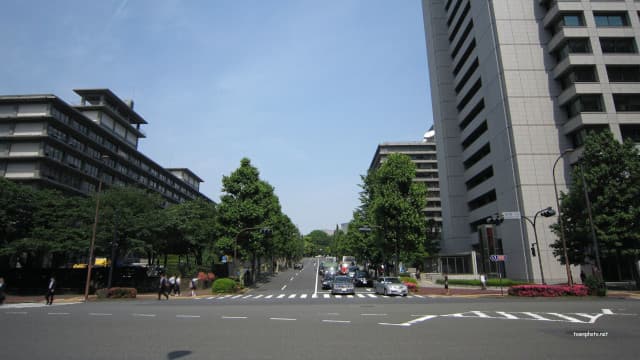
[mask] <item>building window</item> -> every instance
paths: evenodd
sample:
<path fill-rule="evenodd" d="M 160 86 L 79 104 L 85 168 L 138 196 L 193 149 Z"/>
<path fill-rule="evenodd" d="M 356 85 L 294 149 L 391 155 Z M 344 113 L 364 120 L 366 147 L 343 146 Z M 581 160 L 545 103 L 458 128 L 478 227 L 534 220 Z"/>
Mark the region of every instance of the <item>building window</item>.
<path fill-rule="evenodd" d="M 559 62 L 566 58 L 570 54 L 588 54 L 592 53 L 589 38 L 572 38 L 567 40 L 562 48 L 556 52 L 556 57 L 558 62 Z"/>
<path fill-rule="evenodd" d="M 62 161 L 63 156 L 63 152 L 60 150 L 48 144 L 44 146 L 44 155 L 49 158 L 54 159 L 52 160 Z"/>
<path fill-rule="evenodd" d="M 603 112 L 602 95 L 600 94 L 584 94 L 578 96 L 569 103 L 566 107 L 568 114 L 570 118 L 578 115 L 583 112 Z"/>
<path fill-rule="evenodd" d="M 613 94 L 613 98 L 615 106 L 616 112 L 640 112 L 640 94 Z"/>
<path fill-rule="evenodd" d="M 586 138 L 589 133 L 594 132 L 599 133 L 609 129 L 609 125 L 587 125 L 570 135 L 572 143 L 573 148 L 578 148 L 583 145 Z"/>
<path fill-rule="evenodd" d="M 474 165 L 486 156 L 491 152 L 490 145 L 490 143 L 488 143 L 485 145 L 463 162 L 464 168 L 465 170 L 468 169 Z"/>
<path fill-rule="evenodd" d="M 495 190 L 492 190 L 474 199 L 468 203 L 469 210 L 472 211 L 490 203 L 496 201 L 496 194 Z"/>
<path fill-rule="evenodd" d="M 471 190 L 485 181 L 493 177 L 494 174 L 492 166 L 489 166 L 489 167 L 485 169 L 473 177 L 465 183 L 466 185 L 467 190 Z"/>
<path fill-rule="evenodd" d="M 596 69 L 594 65 L 589 65 L 587 66 L 578 66 L 572 67 L 568 73 L 564 76 L 561 79 L 562 88 L 565 89 L 571 87 L 574 83 L 587 82 L 598 82 L 597 73 Z"/>
<path fill-rule="evenodd" d="M 580 27 L 585 26 L 585 23 L 584 18 L 582 13 L 564 13 L 566 14 L 562 14 L 561 24 L 565 27 Z"/>
<path fill-rule="evenodd" d="M 470 134 L 464 140 L 462 143 L 463 150 L 467 148 L 477 140 L 481 135 L 485 133 L 488 129 L 487 121 L 485 120 Z"/>
<path fill-rule="evenodd" d="M 625 12 L 608 12 L 602 13 L 598 12 L 598 13 L 594 12 L 594 19 L 597 27 L 624 27 L 629 26 L 629 20 Z"/>
<path fill-rule="evenodd" d="M 481 77 L 468 91 L 465 95 L 457 105 L 458 112 L 459 110 L 460 112 L 477 93 L 480 89 L 482 85 Z"/>
<path fill-rule="evenodd" d="M 640 125 L 634 125 L 621 125 L 620 127 L 623 141 L 630 140 L 636 144 L 640 144 Z"/>
<path fill-rule="evenodd" d="M 600 42 L 603 53 L 635 53 L 637 52 L 634 38 L 600 38 Z"/>
<path fill-rule="evenodd" d="M 65 162 L 70 166 L 76 168 L 80 168 L 81 166 L 81 160 L 69 154 L 66 154 L 65 158 Z"/>
<path fill-rule="evenodd" d="M 66 142 L 66 138 L 67 138 L 66 134 L 61 131 L 55 127 L 51 126 L 50 125 L 47 129 L 47 134 L 51 137 L 59 140 L 63 142 Z"/>
<path fill-rule="evenodd" d="M 627 65 L 629 66 L 621 65 L 608 65 L 606 66 L 609 82 L 640 82 L 640 65 Z"/>

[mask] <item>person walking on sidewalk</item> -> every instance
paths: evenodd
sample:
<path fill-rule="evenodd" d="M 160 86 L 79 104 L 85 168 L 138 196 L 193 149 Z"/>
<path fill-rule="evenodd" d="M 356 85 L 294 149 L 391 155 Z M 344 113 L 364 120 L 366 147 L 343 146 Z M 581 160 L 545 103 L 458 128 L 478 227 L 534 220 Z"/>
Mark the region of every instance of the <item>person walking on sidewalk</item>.
<path fill-rule="evenodd" d="M 50 279 L 47 290 L 45 298 L 47 306 L 48 305 L 52 305 L 54 299 L 54 295 L 56 286 L 56 281 L 54 276 L 53 275 Z"/>
<path fill-rule="evenodd" d="M 480 277 L 481 286 L 482 290 L 486 290 L 486 276 L 485 274 L 481 274 Z"/>
<path fill-rule="evenodd" d="M 5 295 L 4 293 L 5 289 L 4 282 L 4 278 L 2 277 L 0 277 L 0 305 L 3 305 L 5 299 Z"/>
<path fill-rule="evenodd" d="M 444 278 L 444 286 L 446 295 L 450 295 L 449 288 L 448 275 L 445 275 Z"/>
<path fill-rule="evenodd" d="M 181 288 L 180 290 L 181 284 L 181 277 L 179 274 L 175 276 L 174 292 L 177 296 L 181 296 Z"/>
<path fill-rule="evenodd" d="M 169 285 L 169 289 L 168 290 L 169 295 L 175 295 L 175 283 L 176 279 L 175 275 L 172 275 L 168 280 Z"/>
<path fill-rule="evenodd" d="M 196 295 L 197 281 L 198 279 L 194 277 L 190 281 L 190 283 L 191 297 L 195 297 Z"/>
<path fill-rule="evenodd" d="M 168 301 L 169 297 L 169 296 L 167 292 L 167 285 L 168 287 L 166 276 L 162 274 L 159 281 L 158 294 L 158 300 L 161 300 L 161 296 L 165 296 L 165 297 Z"/>

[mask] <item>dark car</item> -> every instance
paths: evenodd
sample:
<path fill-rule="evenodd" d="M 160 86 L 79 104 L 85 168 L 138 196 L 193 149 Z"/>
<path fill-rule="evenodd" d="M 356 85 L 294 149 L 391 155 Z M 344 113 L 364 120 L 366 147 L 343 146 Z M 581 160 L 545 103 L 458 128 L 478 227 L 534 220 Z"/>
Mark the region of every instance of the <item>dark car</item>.
<path fill-rule="evenodd" d="M 372 285 L 372 283 L 369 275 L 368 272 L 359 270 L 355 273 L 354 279 L 354 283 L 357 287 L 358 286 L 368 287 Z"/>
<path fill-rule="evenodd" d="M 295 263 L 294 265 L 294 269 L 299 270 L 303 268 L 303 264 L 301 263 Z"/>
<path fill-rule="evenodd" d="M 322 289 L 325 290 L 331 289 L 333 284 L 334 276 L 332 275 L 328 275 L 324 277 L 322 281 Z"/>

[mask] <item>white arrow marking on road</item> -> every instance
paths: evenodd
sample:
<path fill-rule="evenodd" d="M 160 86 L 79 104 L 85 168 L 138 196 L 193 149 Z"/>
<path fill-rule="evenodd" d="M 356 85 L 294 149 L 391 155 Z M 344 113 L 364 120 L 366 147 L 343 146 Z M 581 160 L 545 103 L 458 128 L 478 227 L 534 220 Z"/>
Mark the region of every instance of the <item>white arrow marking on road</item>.
<path fill-rule="evenodd" d="M 427 315 L 422 317 L 421 317 L 407 322 L 398 324 L 390 323 L 378 323 L 379 325 L 392 326 L 399 326 L 408 327 L 416 323 L 422 322 L 430 319 L 438 317 L 438 315 Z"/>
<path fill-rule="evenodd" d="M 505 317 L 507 319 L 515 319 L 515 320 L 519 319 L 519 318 L 511 314 L 505 312 L 497 311 L 496 312 L 496 313 L 501 315 Z"/>
<path fill-rule="evenodd" d="M 297 319 L 291 318 L 270 318 L 270 320 L 288 321 L 294 321 Z"/>
<path fill-rule="evenodd" d="M 131 314 L 135 317 L 154 317 L 157 315 L 153 314 L 139 314 L 133 313 L 135 314 Z"/>
<path fill-rule="evenodd" d="M 591 315 L 583 313 L 576 313 L 576 315 L 582 316 L 588 318 L 590 323 L 592 324 L 596 322 L 597 319 L 606 314 L 601 314 Z"/>
<path fill-rule="evenodd" d="M 584 321 L 565 315 L 557 313 L 549 313 L 547 314 L 553 315 L 566 320 L 573 323 L 584 323 Z"/>

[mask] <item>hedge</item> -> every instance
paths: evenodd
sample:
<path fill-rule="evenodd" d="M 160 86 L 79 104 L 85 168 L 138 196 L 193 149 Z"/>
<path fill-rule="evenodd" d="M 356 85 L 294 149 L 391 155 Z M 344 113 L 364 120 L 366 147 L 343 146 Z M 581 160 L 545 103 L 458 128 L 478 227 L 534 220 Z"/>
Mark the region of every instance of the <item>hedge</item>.
<path fill-rule="evenodd" d="M 216 279 L 213 283 L 212 289 L 212 293 L 231 293 L 235 292 L 240 289 L 239 288 L 238 284 L 234 280 L 227 278 L 218 278 L 220 279 Z"/>
<path fill-rule="evenodd" d="M 527 297 L 547 297 L 570 296 L 586 296 L 590 293 L 588 287 L 581 285 L 575 285 L 571 287 L 567 285 L 519 285 L 510 287 L 508 291 L 509 295 Z"/>
<path fill-rule="evenodd" d="M 104 288 L 96 290 L 96 294 L 99 299 L 103 299 L 112 298 L 110 299 L 119 298 L 136 298 L 137 294 L 137 290 L 135 288 L 117 287 L 110 288 Z"/>
<path fill-rule="evenodd" d="M 490 278 L 492 279 L 487 279 L 487 286 L 500 286 L 500 285 L 504 286 L 523 285 L 528 284 L 527 282 L 517 281 L 509 279 L 503 278 L 500 283 L 500 279 L 494 278 Z M 480 280 L 468 279 L 448 279 L 449 285 L 457 285 L 478 286 L 478 287 L 482 286 Z M 444 284 L 444 282 L 441 278 L 435 281 L 438 284 Z"/>

